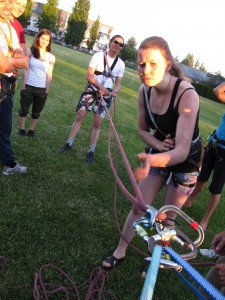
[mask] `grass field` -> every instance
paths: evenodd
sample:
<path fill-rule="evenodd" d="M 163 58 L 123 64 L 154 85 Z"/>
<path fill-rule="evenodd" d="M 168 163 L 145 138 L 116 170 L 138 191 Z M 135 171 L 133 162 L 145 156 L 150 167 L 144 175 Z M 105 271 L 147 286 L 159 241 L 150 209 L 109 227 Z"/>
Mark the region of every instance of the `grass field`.
<path fill-rule="evenodd" d="M 90 128 L 93 117 L 90 113 L 83 125 L 71 152 L 62 154 L 57 151 L 66 141 L 72 123 L 75 117 L 75 107 L 86 82 L 85 76 L 90 55 L 54 44 L 52 50 L 56 57 L 56 62 L 52 84 L 47 102 L 37 126 L 37 136 L 33 139 L 26 137 L 22 138 L 17 135 L 18 126 L 19 93 L 21 82 L 21 76 L 14 100 L 13 125 L 12 141 L 18 161 L 28 167 L 28 173 L 22 176 L 0 176 L 0 256 L 7 257 L 7 269 L 0 274 L 0 298 L 7 300 L 27 300 L 32 298 L 34 275 L 43 264 L 50 263 L 61 268 L 78 284 L 84 282 L 95 267 L 101 265 L 102 259 L 111 254 L 119 238 L 115 223 L 113 211 L 114 187 L 114 178 L 108 162 L 107 145 L 109 123 L 107 118 L 103 123 L 99 142 L 96 149 L 96 163 L 91 165 L 86 164 L 85 157 L 88 149 Z M 136 154 L 142 152 L 144 145 L 137 132 L 137 93 L 140 83 L 137 72 L 127 68 L 122 83 L 122 87 L 116 105 L 116 116 L 115 120 L 118 133 L 132 169 L 138 166 Z M 144 263 L 141 255 L 129 248 L 126 260 L 119 266 L 110 272 L 105 286 L 106 290 L 114 292 L 119 300 L 134 300 L 139 299 L 143 285 L 139 272 Z M 155 290 L 154 299 L 158 300 L 165 299 L 197 299 L 194 295 L 172 270 L 160 270 Z M 216 128 L 224 111 L 224 105 L 201 98 L 200 127 L 203 140 Z M 205 237 L 202 247 L 208 247 L 214 234 L 224 229 L 224 218 L 225 204 L 223 195 L 221 203 L 213 216 Z M 206 209 L 208 192 L 206 189 L 192 208 L 183 210 L 196 221 L 200 221 Z M 117 195 L 119 221 L 123 223 L 132 204 L 118 190 Z M 118 172 L 127 189 L 133 191 L 120 156 L 118 153 Z M 141 239 L 135 236 L 134 243 L 143 250 L 147 250 Z M 160 195 L 153 205 L 158 209 L 162 204 Z M 205 276 L 208 267 L 198 267 L 199 272 Z M 27 36 L 28 45 L 33 41 L 33 37 Z M 198 256 L 194 261 L 203 261 L 202 257 Z M 62 295 L 51 299 L 65 299 Z"/>

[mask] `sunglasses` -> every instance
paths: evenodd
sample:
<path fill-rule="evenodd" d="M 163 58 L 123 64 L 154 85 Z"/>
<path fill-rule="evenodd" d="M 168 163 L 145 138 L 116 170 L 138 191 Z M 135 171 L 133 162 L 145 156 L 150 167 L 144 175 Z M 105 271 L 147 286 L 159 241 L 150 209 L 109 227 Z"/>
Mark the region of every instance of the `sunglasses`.
<path fill-rule="evenodd" d="M 122 49 L 124 46 L 124 44 L 119 42 L 116 40 L 114 40 L 113 43 L 120 46 Z"/>

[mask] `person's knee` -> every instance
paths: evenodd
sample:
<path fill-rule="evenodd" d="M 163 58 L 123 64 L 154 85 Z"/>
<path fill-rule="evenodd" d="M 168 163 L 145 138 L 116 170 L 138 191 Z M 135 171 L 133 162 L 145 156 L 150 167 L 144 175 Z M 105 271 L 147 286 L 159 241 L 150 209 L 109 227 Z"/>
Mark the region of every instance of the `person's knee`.
<path fill-rule="evenodd" d="M 73 124 L 73 126 L 77 123 L 82 123 L 86 115 L 87 114 L 79 113 L 78 111 L 78 113 L 75 120 Z"/>
<path fill-rule="evenodd" d="M 96 130 L 100 130 L 101 128 L 101 124 L 93 123 L 92 126 L 92 128 Z"/>
<path fill-rule="evenodd" d="M 39 119 L 40 115 L 40 113 L 38 112 L 32 112 L 32 116 L 31 114 L 32 119 Z"/>
<path fill-rule="evenodd" d="M 224 184 L 220 184 L 219 186 L 219 184 L 215 184 L 211 183 L 209 187 L 209 192 L 212 194 L 217 194 L 215 195 L 220 194 L 221 194 L 224 186 Z"/>
<path fill-rule="evenodd" d="M 103 119 L 102 119 L 99 117 L 95 117 L 93 121 L 92 127 L 96 129 L 97 131 L 99 129 L 100 130 Z"/>
<path fill-rule="evenodd" d="M 19 111 L 19 116 L 22 117 L 27 117 L 27 116 L 29 112 L 29 110 L 24 108 L 21 108 Z"/>

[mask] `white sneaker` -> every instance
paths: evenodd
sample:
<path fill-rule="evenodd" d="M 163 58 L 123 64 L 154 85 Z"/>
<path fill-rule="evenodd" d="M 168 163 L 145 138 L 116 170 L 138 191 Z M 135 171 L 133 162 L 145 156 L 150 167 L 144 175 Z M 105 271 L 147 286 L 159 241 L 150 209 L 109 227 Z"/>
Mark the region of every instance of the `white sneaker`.
<path fill-rule="evenodd" d="M 7 176 L 13 174 L 17 173 L 22 174 L 27 172 L 27 167 L 21 166 L 18 162 L 15 167 L 11 168 L 12 167 L 5 166 L 3 170 L 3 174 Z"/>
<path fill-rule="evenodd" d="M 211 248 L 209 249 L 199 249 L 200 254 L 203 256 L 208 257 L 206 258 L 218 259 L 219 255 Z"/>

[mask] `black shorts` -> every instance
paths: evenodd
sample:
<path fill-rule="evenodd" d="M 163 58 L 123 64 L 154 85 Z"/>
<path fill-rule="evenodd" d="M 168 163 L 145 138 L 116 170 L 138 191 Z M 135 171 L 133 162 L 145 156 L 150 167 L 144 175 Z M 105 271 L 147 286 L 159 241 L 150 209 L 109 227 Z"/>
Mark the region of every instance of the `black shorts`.
<path fill-rule="evenodd" d="M 212 147 L 212 142 L 209 142 L 205 149 L 203 158 L 201 171 L 199 177 L 198 176 L 198 181 L 203 182 L 207 182 L 209 179 L 212 172 L 213 172 L 212 176 L 212 180 L 209 186 L 209 191 L 213 194 L 221 194 L 225 183 L 225 150 L 217 145 L 216 148 Z"/>
<path fill-rule="evenodd" d="M 21 96 L 20 103 L 21 106 L 19 112 L 19 116 L 22 117 L 26 117 L 29 112 L 29 109 L 32 104 L 32 118 L 37 120 L 40 116 L 40 114 L 44 107 L 48 95 L 46 92 L 46 88 L 40 88 L 32 86 L 26 84 L 24 89 L 21 90 L 20 95 Z"/>

